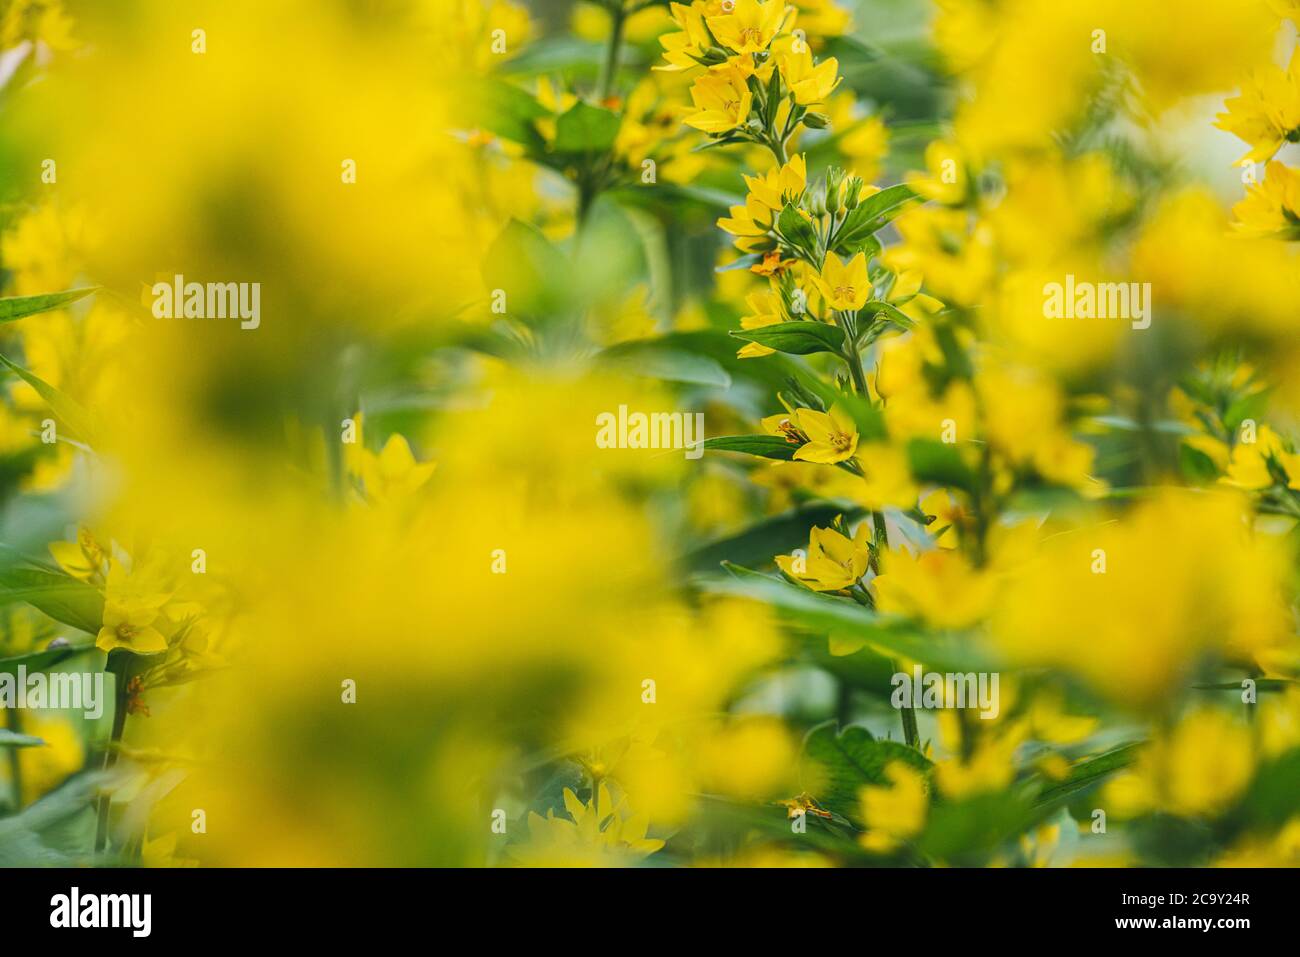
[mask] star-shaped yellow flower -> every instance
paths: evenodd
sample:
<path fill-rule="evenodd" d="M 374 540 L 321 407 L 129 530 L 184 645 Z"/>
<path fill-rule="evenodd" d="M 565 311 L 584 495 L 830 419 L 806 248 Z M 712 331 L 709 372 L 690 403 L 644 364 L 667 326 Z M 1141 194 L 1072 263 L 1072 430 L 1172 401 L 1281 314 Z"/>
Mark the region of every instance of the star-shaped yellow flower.
<path fill-rule="evenodd" d="M 825 464 L 833 464 L 847 460 L 855 454 L 858 443 L 858 434 L 855 422 L 840 406 L 834 406 L 828 413 L 805 408 L 796 410 L 798 428 L 808 437 L 808 442 L 800 447 L 794 454 L 795 459 Z"/>
<path fill-rule="evenodd" d="M 831 528 L 813 528 L 810 533 L 810 540 L 806 556 L 790 555 L 776 556 L 775 561 L 784 573 L 815 591 L 838 591 L 849 587 L 860 580 L 869 568 L 868 523 L 863 522 L 852 540 Z"/>
<path fill-rule="evenodd" d="M 707 133 L 723 133 L 742 125 L 748 117 L 752 103 L 752 96 L 742 74 L 732 68 L 709 70 L 697 78 L 691 90 L 691 96 L 697 110 L 685 119 L 686 124 Z"/>
<path fill-rule="evenodd" d="M 842 311 L 857 311 L 869 300 L 872 291 L 865 255 L 860 251 L 846 265 L 833 253 L 828 253 L 820 275 L 814 276 L 814 280 L 831 308 Z"/>
<path fill-rule="evenodd" d="M 765 50 L 779 31 L 785 18 L 785 5 L 783 0 L 737 0 L 731 13 L 707 18 L 708 26 L 719 43 L 737 53 L 757 53 Z"/>

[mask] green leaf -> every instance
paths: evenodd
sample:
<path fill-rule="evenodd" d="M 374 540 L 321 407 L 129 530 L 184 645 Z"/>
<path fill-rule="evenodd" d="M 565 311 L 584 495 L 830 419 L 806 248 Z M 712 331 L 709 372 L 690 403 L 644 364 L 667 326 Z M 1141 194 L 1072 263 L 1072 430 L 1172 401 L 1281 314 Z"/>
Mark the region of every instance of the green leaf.
<path fill-rule="evenodd" d="M 1296 782 L 1300 780 L 1300 748 L 1293 748 L 1261 765 L 1235 814 L 1243 816 L 1248 822 L 1274 828 L 1279 827 L 1296 814 Z"/>
<path fill-rule="evenodd" d="M 911 470 L 914 478 L 921 482 L 930 482 L 948 487 L 970 491 L 974 489 L 976 482 L 975 476 L 963 459 L 957 445 L 930 439 L 914 438 L 908 442 L 907 451 Z"/>
<path fill-rule="evenodd" d="M 861 506 L 816 503 L 802 506 L 762 520 L 737 533 L 710 543 L 694 550 L 684 558 L 683 563 L 691 569 L 703 572 L 715 569 L 720 563 L 729 562 L 744 566 L 762 565 L 771 562 L 775 555 L 786 553 L 796 547 L 806 547 L 809 529 L 815 526 L 828 527 L 837 515 L 843 515 L 846 521 L 852 521 L 865 513 Z"/>
<path fill-rule="evenodd" d="M 846 258 L 851 258 L 861 251 L 868 260 L 880 255 L 883 249 L 882 243 L 872 234 L 868 233 L 850 237 L 846 240 L 840 237 L 836 238 L 833 251 Z"/>
<path fill-rule="evenodd" d="M 894 761 L 900 761 L 923 773 L 929 772 L 932 763 L 917 750 L 901 742 L 874 739 L 866 729 L 856 726 L 847 728 L 839 735 L 831 722 L 813 730 L 805 740 L 801 770 L 807 787 L 822 806 L 836 813 L 862 824 L 859 793 L 864 786 L 891 786 L 885 770 Z"/>
<path fill-rule="evenodd" d="M 730 333 L 733 337 L 759 344 L 787 354 L 802 355 L 825 352 L 840 355 L 843 343 L 843 332 L 839 327 L 816 321 L 796 321 L 779 323 L 747 330 L 737 330 Z"/>
<path fill-rule="evenodd" d="M 895 306 L 882 300 L 869 300 L 860 311 L 868 315 L 879 317 L 896 324 L 905 330 L 913 328 L 916 324 L 912 319 Z"/>
<path fill-rule="evenodd" d="M 600 41 L 586 40 L 572 35 L 556 34 L 545 37 L 540 37 L 524 45 L 517 55 L 506 61 L 501 69 L 513 76 L 563 75 L 593 79 L 597 76 L 606 51 L 606 44 Z"/>
<path fill-rule="evenodd" d="M 732 376 L 714 359 L 679 348 L 670 347 L 655 340 L 642 340 L 618 344 L 598 354 L 597 360 L 625 372 L 658 379 L 723 388 L 730 386 Z"/>
<path fill-rule="evenodd" d="M 848 214 L 835 238 L 835 247 L 837 251 L 851 247 L 856 248 L 868 238 L 886 225 L 904 210 L 908 204 L 918 199 L 917 194 L 907 185 L 899 184 L 887 188 L 866 198 Z"/>
<path fill-rule="evenodd" d="M 752 253 L 743 255 L 729 263 L 715 268 L 715 273 L 722 273 L 744 269 L 748 270 L 752 266 L 762 261 L 764 257 L 762 253 Z"/>
<path fill-rule="evenodd" d="M 89 863 L 94 852 L 83 829 L 72 826 L 77 818 L 83 819 L 92 835 L 94 825 L 93 804 L 99 794 L 121 782 L 128 771 L 118 770 L 86 772 L 75 775 L 16 815 L 0 819 L 0 867 L 83 866 Z"/>
<path fill-rule="evenodd" d="M 32 567 L 14 567 L 0 570 L 0 604 L 18 601 L 27 602 L 54 619 L 91 634 L 96 634 L 101 627 L 103 614 L 103 598 L 97 589 L 65 574 Z"/>
<path fill-rule="evenodd" d="M 494 79 L 486 79 L 474 85 L 465 97 L 466 113 L 465 123 L 480 127 L 512 141 L 538 149 L 544 143 L 534 124 L 537 119 L 550 115 L 549 111 L 530 94 L 513 84 Z"/>
<path fill-rule="evenodd" d="M 972 865 L 983 863 L 980 856 L 1030 827 L 1042 817 L 1042 812 L 1035 812 L 1024 793 L 1012 792 L 978 794 L 958 801 L 940 802 L 932 805 L 925 832 L 919 837 L 920 848 L 927 854 L 937 859 L 961 865 Z"/>
<path fill-rule="evenodd" d="M 79 403 L 3 355 L 0 355 L 0 362 L 30 385 L 46 402 L 63 423 L 67 430 L 75 437 L 85 441 L 92 441 L 95 432 L 92 417 Z"/>
<path fill-rule="evenodd" d="M 1065 780 L 1050 784 L 1042 789 L 1034 800 L 1034 805 L 1038 810 L 1062 805 L 1093 790 L 1108 777 L 1131 764 L 1141 746 L 1142 742 L 1130 742 L 1074 764 Z"/>
<path fill-rule="evenodd" d="M 558 118 L 553 150 L 560 153 L 601 153 L 610 151 L 620 129 L 620 117 L 612 111 L 579 101 Z"/>
<path fill-rule="evenodd" d="M 0 728 L 0 748 L 8 747 L 17 748 L 37 746 L 42 746 L 47 743 L 41 738 L 15 732 L 6 728 Z"/>
<path fill-rule="evenodd" d="M 48 670 L 69 659 L 93 649 L 95 645 L 86 643 L 22 654 L 0 659 L 0 673 L 17 674 L 17 668 L 21 665 L 29 672 Z"/>
<path fill-rule="evenodd" d="M 846 638 L 861 638 L 885 655 L 914 660 L 944 671 L 993 670 L 991 656 L 965 635 L 931 632 L 908 620 L 882 614 L 857 604 L 849 599 L 826 595 L 750 569 L 727 564 L 729 575 L 700 577 L 694 583 L 702 591 L 762 601 L 777 610 L 786 622 L 814 631 Z"/>
<path fill-rule="evenodd" d="M 737 452 L 772 459 L 791 461 L 799 446 L 789 443 L 784 437 L 761 435 L 742 435 L 717 437 L 706 439 L 704 445 L 706 450 Z"/>
<path fill-rule="evenodd" d="M 483 277 L 489 289 L 506 291 L 506 315 L 542 320 L 555 318 L 568 313 L 572 305 L 574 288 L 568 259 L 536 228 L 512 219 L 488 250 L 483 263 Z"/>
<path fill-rule="evenodd" d="M 58 309 L 82 298 L 96 291 L 99 287 L 87 287 L 65 291 L 22 297 L 0 298 L 0 322 L 14 321 L 28 316 Z"/>
<path fill-rule="evenodd" d="M 793 204 L 787 203 L 782 210 L 777 221 L 778 232 L 791 244 L 804 251 L 810 256 L 815 255 L 817 244 L 817 235 L 811 223 L 802 216 Z"/>

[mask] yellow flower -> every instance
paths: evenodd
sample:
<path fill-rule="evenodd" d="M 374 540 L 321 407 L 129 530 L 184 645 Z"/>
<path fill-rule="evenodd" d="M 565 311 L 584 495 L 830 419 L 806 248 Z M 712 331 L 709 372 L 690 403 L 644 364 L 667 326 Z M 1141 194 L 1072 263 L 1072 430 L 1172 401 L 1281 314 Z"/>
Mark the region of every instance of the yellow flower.
<path fill-rule="evenodd" d="M 778 567 L 787 575 L 815 591 L 836 591 L 847 588 L 859 581 L 868 569 L 870 553 L 868 546 L 868 523 L 863 522 L 851 540 L 833 529 L 813 527 L 806 556 L 780 555 L 775 558 Z"/>
<path fill-rule="evenodd" d="M 1300 140 L 1300 55 L 1294 53 L 1286 71 L 1271 66 L 1259 71 L 1243 86 L 1242 93 L 1225 101 L 1227 112 L 1218 114 L 1215 126 L 1231 133 L 1251 145 L 1251 149 L 1238 160 L 1238 166 L 1270 160 L 1285 143 Z"/>
<path fill-rule="evenodd" d="M 102 626 L 97 635 L 96 646 L 106 652 L 121 648 L 140 654 L 150 654 L 167 651 L 167 639 L 153 626 L 159 617 L 161 607 L 170 599 L 168 594 L 149 591 L 130 581 L 123 566 L 115 560 L 111 560 L 107 579 Z"/>
<path fill-rule="evenodd" d="M 740 319 L 741 329 L 748 330 L 776 324 L 782 321 L 782 314 L 775 296 L 769 292 L 755 292 L 746 296 L 746 302 L 751 312 Z M 737 353 L 738 358 L 751 358 L 772 354 L 775 350 L 757 343 L 751 342 L 745 344 Z"/>
<path fill-rule="evenodd" d="M 904 180 L 921 196 L 945 205 L 953 206 L 961 204 L 967 196 L 969 183 L 965 159 L 960 147 L 952 141 L 936 140 L 928 144 L 925 151 L 926 173 L 910 173 Z"/>
<path fill-rule="evenodd" d="M 436 463 L 417 463 L 406 439 L 398 433 L 391 434 L 378 454 L 366 448 L 363 439 L 363 413 L 358 412 L 352 417 L 356 428 L 355 441 L 347 446 L 345 459 L 349 472 L 363 483 L 367 498 L 374 503 L 400 499 L 412 495 L 422 487 L 436 468 Z"/>
<path fill-rule="evenodd" d="M 1268 4 L 1278 17 L 1284 19 L 1290 19 L 1294 22 L 1300 23 L 1300 0 L 1268 0 Z"/>
<path fill-rule="evenodd" d="M 1228 808 L 1249 782 L 1254 768 L 1250 731 L 1235 719 L 1208 707 L 1202 707 L 1187 714 L 1167 736 L 1155 739 L 1141 754 L 1132 769 L 1115 778 L 1104 793 L 1107 801 L 1113 797 L 1120 817 L 1129 817 L 1149 810 L 1160 809 L 1184 816 L 1214 815 Z"/>
<path fill-rule="evenodd" d="M 742 125 L 749 115 L 752 98 L 744 77 L 736 70 L 729 68 L 719 69 L 713 68 L 698 77 L 691 89 L 691 98 L 697 110 L 683 121 L 689 126 L 707 133 L 723 133 Z"/>
<path fill-rule="evenodd" d="M 872 583 L 877 596 L 877 604 L 881 611 L 918 618 L 935 627 L 945 629 L 960 629 L 972 626 L 981 620 L 992 607 L 997 582 L 989 574 L 972 568 L 962 555 L 954 551 L 931 551 L 916 555 L 900 550 L 883 555 L 881 573 Z"/>
<path fill-rule="evenodd" d="M 0 21 L 0 49 L 10 50 L 26 39 L 36 40 L 57 51 L 74 50 L 78 45 L 78 41 L 72 34 L 73 24 L 63 8 L 62 0 L 13 0 Z"/>
<path fill-rule="evenodd" d="M 849 495 L 874 511 L 887 506 L 908 507 L 915 503 L 917 491 L 912 478 L 908 456 L 903 448 L 883 443 L 874 443 L 859 447 L 857 459 L 864 472 L 861 480 L 850 487 Z"/>
<path fill-rule="evenodd" d="M 649 823 L 646 815 L 631 815 L 626 812 L 623 798 L 615 806 L 606 785 L 602 780 L 591 803 L 584 803 L 567 787 L 563 793 L 564 804 L 572 820 L 556 817 L 552 808 L 544 818 L 532 811 L 529 815 L 529 840 L 525 843 L 511 846 L 507 853 L 524 866 L 552 867 L 605 866 L 634 862 L 663 848 L 664 841 L 645 838 Z"/>
<path fill-rule="evenodd" d="M 538 81 L 537 99 L 539 104 L 547 109 L 552 115 L 538 118 L 534 122 L 534 126 L 542 137 L 549 143 L 554 141 L 557 129 L 557 117 L 576 104 L 578 98 L 573 94 L 556 88 L 547 77 L 541 77 Z"/>
<path fill-rule="evenodd" d="M 736 0 L 731 14 L 707 17 L 708 26 L 719 43 L 736 53 L 750 54 L 764 51 L 779 31 L 785 18 L 785 0 Z"/>
<path fill-rule="evenodd" d="M 665 33 L 659 38 L 664 50 L 664 57 L 668 65 L 656 66 L 652 69 L 669 72 L 685 70 L 699 65 L 699 59 L 711 45 L 702 14 L 692 6 L 673 2 L 670 6 L 673 19 L 679 28 L 679 32 Z"/>
<path fill-rule="evenodd" d="M 991 230 L 986 223 L 973 223 L 965 210 L 940 207 L 915 206 L 899 216 L 895 224 L 904 242 L 889 249 L 882 258 L 885 265 L 895 271 L 918 270 L 925 278 L 927 286 L 942 300 L 964 304 L 978 303 L 993 277 L 994 265 Z"/>
<path fill-rule="evenodd" d="M 1244 489 L 1257 490 L 1271 487 L 1275 482 L 1267 464 L 1270 458 L 1276 460 L 1287 474 L 1287 486 L 1293 489 L 1300 489 L 1300 455 L 1287 451 L 1280 438 L 1272 429 L 1262 424 L 1257 431 L 1254 442 L 1240 442 L 1233 448 L 1225 476 L 1222 480 L 1225 484 Z"/>
<path fill-rule="evenodd" d="M 935 762 L 934 777 L 939 790 L 949 799 L 962 799 L 976 794 L 1001 791 L 1009 786 L 1015 777 L 1014 753 L 1026 737 L 1027 730 L 1023 723 L 1016 722 L 1003 730 L 982 734 L 972 753 L 965 759 L 954 757 Z M 946 710 L 939 713 L 941 736 L 951 751 L 958 752 L 961 738 L 960 725 L 955 711 Z"/>
<path fill-rule="evenodd" d="M 828 116 L 829 128 L 837 132 L 835 143 L 837 151 L 848 160 L 854 172 L 867 182 L 877 179 L 881 171 L 881 162 L 889 153 L 889 129 L 880 115 L 874 115 L 859 106 L 853 92 L 840 86 L 821 111 Z"/>
<path fill-rule="evenodd" d="M 833 0 L 794 0 L 799 25 L 812 36 L 821 37 L 839 36 L 847 33 L 852 25 L 852 17 L 848 10 Z"/>
<path fill-rule="evenodd" d="M 794 454 L 794 459 L 825 464 L 831 464 L 844 461 L 852 457 L 857 449 L 858 437 L 856 423 L 840 406 L 834 406 L 828 413 L 805 408 L 798 409 L 795 414 L 799 429 L 807 436 L 808 442 L 800 447 Z"/>
<path fill-rule="evenodd" d="M 760 64 L 756 64 L 753 56 L 749 54 L 738 54 L 727 58 L 719 67 L 728 68 L 735 71 L 744 78 L 755 77 L 763 86 L 767 85 L 775 68 L 774 62 L 770 59 Z"/>
<path fill-rule="evenodd" d="M 778 211 L 784 208 L 786 197 L 796 198 L 805 190 L 807 179 L 805 157 L 801 154 L 796 154 L 784 165 L 760 177 L 744 176 L 751 198 L 771 210 Z"/>
<path fill-rule="evenodd" d="M 820 275 L 814 276 L 814 280 L 831 308 L 842 311 L 856 311 L 866 303 L 872 292 L 865 255 L 860 251 L 845 265 L 836 254 L 828 253 Z"/>
<path fill-rule="evenodd" d="M 838 76 L 838 60 L 830 56 L 815 66 L 810 50 L 803 44 L 801 53 L 788 53 L 781 56 L 780 61 L 781 73 L 793 93 L 798 104 L 807 106 L 824 101 L 839 84 L 842 78 Z"/>
<path fill-rule="evenodd" d="M 769 243 L 768 233 L 772 224 L 772 209 L 763 203 L 751 193 L 747 198 L 745 204 L 730 207 L 730 216 L 718 219 L 716 226 L 736 237 L 735 246 L 746 252 L 757 251 Z"/>
<path fill-rule="evenodd" d="M 89 581 L 104 573 L 104 566 L 109 554 L 99 545 L 90 531 L 83 527 L 78 527 L 77 542 L 56 541 L 49 544 L 49 550 L 57 562 L 69 575 L 82 581 Z"/>
<path fill-rule="evenodd" d="M 750 267 L 750 271 L 758 275 L 769 277 L 779 275 L 797 263 L 795 259 L 782 259 L 778 250 L 771 250 L 765 254 L 762 260 Z"/>
<path fill-rule="evenodd" d="M 859 840 L 867 850 L 886 852 L 893 849 L 899 843 L 920 833 L 924 826 L 929 803 L 924 776 L 913 767 L 901 761 L 893 761 L 886 767 L 885 774 L 893 787 L 865 786 L 860 793 L 861 814 L 869 829 Z"/>
<path fill-rule="evenodd" d="M 1153 707 L 1183 686 L 1197 664 L 1209 655 L 1245 661 L 1266 659 L 1293 646 L 1281 597 L 1285 564 L 1278 542 L 1271 536 L 1245 534 L 1248 503 L 1234 494 L 1167 490 L 1154 495 L 1111 521 L 1068 526 L 1025 547 L 1005 530 L 995 538 L 991 549 L 996 566 L 1005 569 L 990 633 L 1009 662 L 1028 667 L 1056 667 L 1071 672 L 1129 707 Z"/>
<path fill-rule="evenodd" d="M 1267 164 L 1264 181 L 1248 188 L 1246 197 L 1232 207 L 1235 217 L 1234 228 L 1247 236 L 1295 240 L 1300 239 L 1300 172 L 1274 161 Z"/>
<path fill-rule="evenodd" d="M 952 549 L 958 547 L 958 530 L 964 518 L 964 511 L 947 490 L 940 488 L 932 492 L 920 501 L 919 508 L 924 515 L 933 517 L 933 521 L 928 527 L 937 547 L 944 549 Z"/>

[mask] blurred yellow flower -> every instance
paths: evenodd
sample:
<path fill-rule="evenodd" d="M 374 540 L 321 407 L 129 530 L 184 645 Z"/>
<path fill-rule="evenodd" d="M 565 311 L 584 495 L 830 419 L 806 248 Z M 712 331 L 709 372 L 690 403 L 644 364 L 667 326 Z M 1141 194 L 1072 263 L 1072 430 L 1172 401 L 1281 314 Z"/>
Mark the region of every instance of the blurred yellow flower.
<path fill-rule="evenodd" d="M 1300 139 L 1300 56 L 1293 52 L 1289 65 L 1286 70 L 1271 66 L 1259 70 L 1245 83 L 1240 94 L 1225 101 L 1227 112 L 1219 114 L 1215 125 L 1235 135 L 1250 145 L 1251 149 L 1238 160 L 1239 165 L 1269 161 L 1284 144 Z"/>
<path fill-rule="evenodd" d="M 1300 239 L 1300 170 L 1292 169 L 1275 161 L 1267 163 L 1265 180 L 1248 188 L 1246 196 L 1232 208 L 1235 218 L 1234 227 L 1244 235 L 1289 240 Z"/>
<path fill-rule="evenodd" d="M 860 838 L 863 847 L 871 851 L 886 852 L 921 832 L 924 826 L 928 809 L 929 799 L 924 776 L 917 770 L 904 762 L 894 760 L 885 769 L 885 776 L 891 783 L 890 787 L 866 786 L 860 791 L 861 813 L 868 829 Z"/>
<path fill-rule="evenodd" d="M 972 568 L 963 556 L 954 551 L 938 550 L 914 555 L 902 549 L 884 554 L 881 559 L 881 573 L 871 582 L 881 611 L 920 619 L 937 628 L 958 629 L 969 627 L 981 620 L 991 609 L 997 583 L 988 573 Z"/>
<path fill-rule="evenodd" d="M 630 815 L 625 809 L 625 801 L 621 799 L 615 804 L 605 783 L 601 782 L 593 799 L 586 803 L 579 800 L 572 790 L 565 788 L 563 794 L 564 803 L 571 820 L 556 816 L 553 809 L 548 810 L 545 818 L 533 812 L 528 815 L 529 841 L 508 846 L 508 854 L 521 864 L 533 867 L 572 867 L 629 865 L 657 851 L 665 845 L 662 840 L 647 839 L 648 818 L 643 815 Z"/>

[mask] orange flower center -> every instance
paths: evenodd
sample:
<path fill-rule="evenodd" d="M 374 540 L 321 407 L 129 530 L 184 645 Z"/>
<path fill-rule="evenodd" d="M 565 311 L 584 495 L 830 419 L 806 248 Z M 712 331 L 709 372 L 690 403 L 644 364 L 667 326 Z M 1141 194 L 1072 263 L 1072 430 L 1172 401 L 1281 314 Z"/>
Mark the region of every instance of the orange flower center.
<path fill-rule="evenodd" d="M 852 285 L 846 285 L 844 286 L 838 286 L 834 288 L 834 298 L 838 301 L 852 301 L 855 296 L 855 287 Z"/>
<path fill-rule="evenodd" d="M 761 45 L 761 31 L 757 28 L 750 27 L 741 30 L 739 36 L 742 45 Z"/>
<path fill-rule="evenodd" d="M 846 451 L 850 448 L 852 441 L 851 436 L 845 433 L 838 432 L 830 434 L 830 442 L 833 448 L 837 451 Z"/>

